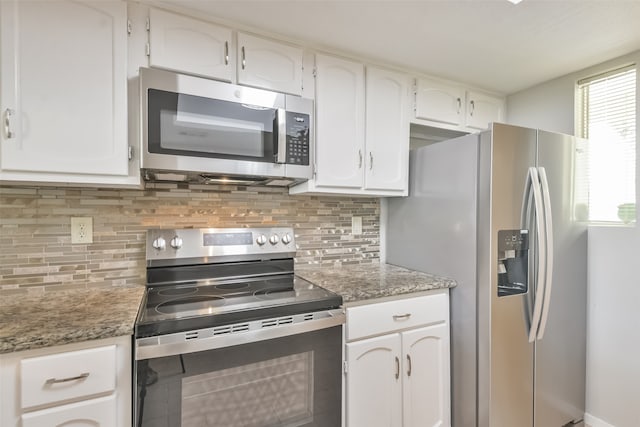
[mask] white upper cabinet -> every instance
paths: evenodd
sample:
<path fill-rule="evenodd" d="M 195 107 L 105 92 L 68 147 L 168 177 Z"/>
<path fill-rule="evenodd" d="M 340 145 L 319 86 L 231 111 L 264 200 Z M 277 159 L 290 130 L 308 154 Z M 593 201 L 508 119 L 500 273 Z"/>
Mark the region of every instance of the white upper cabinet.
<path fill-rule="evenodd" d="M 139 184 L 139 171 L 134 162 L 129 161 L 129 147 L 127 139 L 127 26 L 126 3 L 106 1 L 100 2 L 56 1 L 0 1 L 1 29 L 1 78 L 0 100 L 3 126 L 0 141 L 0 179 L 4 181 L 27 181 L 49 183 L 61 183 L 135 185 Z"/>
<path fill-rule="evenodd" d="M 235 76 L 235 59 L 232 55 L 232 30 L 211 23 L 152 8 L 149 12 L 149 66 L 169 69 L 231 82 Z"/>
<path fill-rule="evenodd" d="M 367 67 L 365 76 L 364 64 L 324 55 L 316 55 L 316 178 L 289 189 L 292 194 L 308 192 L 376 196 L 406 196 L 408 176 L 409 129 L 409 76 L 373 67 Z"/>
<path fill-rule="evenodd" d="M 298 95 L 302 95 L 303 49 L 296 47 L 275 42 L 238 32 L 237 38 L 238 42 L 238 83 L 244 85 L 251 86 Z"/>
<path fill-rule="evenodd" d="M 415 118 L 455 125 L 462 125 L 464 118 L 464 98 L 465 92 L 463 88 L 458 86 L 443 83 L 436 81 L 421 78 L 416 80 Z"/>
<path fill-rule="evenodd" d="M 469 91 L 467 94 L 466 121 L 467 127 L 481 130 L 488 129 L 490 122 L 500 122 L 504 120 L 504 100 L 477 92 Z"/>
<path fill-rule="evenodd" d="M 469 132 L 487 129 L 490 122 L 504 122 L 505 114 L 505 102 L 503 98 L 467 89 L 460 85 L 424 78 L 418 78 L 415 82 L 415 95 L 414 114 L 410 121 L 415 123 L 448 129 Z"/>
<path fill-rule="evenodd" d="M 364 66 L 358 63 L 324 55 L 316 55 L 317 74 L 316 79 L 316 153 L 317 173 L 315 184 L 321 186 L 348 188 L 361 188 L 363 184 L 364 153 Z"/>
<path fill-rule="evenodd" d="M 366 69 L 366 116 L 365 145 L 366 149 L 365 188 L 372 190 L 395 190 L 402 191 L 407 189 L 408 175 L 409 133 L 408 98 L 410 83 L 407 75 L 370 67 Z"/>

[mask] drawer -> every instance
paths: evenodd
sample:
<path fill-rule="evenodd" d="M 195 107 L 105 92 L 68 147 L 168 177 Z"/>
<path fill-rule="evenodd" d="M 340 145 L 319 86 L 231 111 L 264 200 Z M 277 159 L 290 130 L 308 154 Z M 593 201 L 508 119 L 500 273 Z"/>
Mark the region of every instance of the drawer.
<path fill-rule="evenodd" d="M 115 395 L 80 402 L 32 412 L 22 416 L 22 427 L 80 426 L 95 427 L 112 427 L 116 426 L 116 422 L 117 404 Z"/>
<path fill-rule="evenodd" d="M 27 358 L 20 361 L 20 373 L 21 407 L 26 408 L 89 396 L 114 390 L 116 383 L 116 345 L 112 345 L 90 349 L 60 353 L 38 357 Z"/>
<path fill-rule="evenodd" d="M 365 337 L 441 322 L 448 322 L 449 316 L 449 302 L 447 293 L 437 294 L 371 304 L 347 308 L 346 313 L 346 337 L 348 341 Z"/>

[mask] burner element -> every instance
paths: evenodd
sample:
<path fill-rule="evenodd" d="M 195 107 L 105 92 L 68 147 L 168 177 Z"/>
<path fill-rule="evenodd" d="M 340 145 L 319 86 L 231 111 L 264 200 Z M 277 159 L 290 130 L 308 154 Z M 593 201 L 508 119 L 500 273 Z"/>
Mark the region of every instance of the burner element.
<path fill-rule="evenodd" d="M 158 313 L 165 314 L 172 314 L 203 310 L 207 310 L 212 308 L 224 306 L 226 304 L 226 300 L 222 297 L 210 295 L 202 295 L 198 296 L 189 296 L 168 301 L 160 304 L 155 308 Z"/>
<path fill-rule="evenodd" d="M 223 290 L 234 290 L 241 289 L 249 287 L 249 283 L 245 282 L 242 282 L 238 283 L 231 283 L 215 285 L 215 288 Z"/>
<path fill-rule="evenodd" d="M 290 296 L 294 297 L 296 294 L 294 290 L 290 287 L 282 287 L 280 288 L 264 289 L 254 292 L 254 296 L 260 299 L 264 300 L 284 298 Z"/>
<path fill-rule="evenodd" d="M 169 288 L 160 290 L 156 293 L 159 295 L 166 296 L 182 296 L 191 295 L 197 292 L 199 288 L 193 287 L 185 287 L 181 288 Z"/>

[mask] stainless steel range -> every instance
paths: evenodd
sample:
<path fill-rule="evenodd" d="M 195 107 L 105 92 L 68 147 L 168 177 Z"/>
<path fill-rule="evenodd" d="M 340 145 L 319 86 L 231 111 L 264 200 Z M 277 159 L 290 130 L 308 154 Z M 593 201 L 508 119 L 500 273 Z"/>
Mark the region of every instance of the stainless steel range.
<path fill-rule="evenodd" d="M 135 326 L 136 389 L 135 394 L 135 425 L 160 427 L 215 426 L 234 427 L 299 426 L 338 427 L 341 422 L 342 325 L 345 319 L 341 297 L 296 276 L 294 270 L 295 241 L 292 228 L 149 230 L 147 236 L 147 289 Z"/>

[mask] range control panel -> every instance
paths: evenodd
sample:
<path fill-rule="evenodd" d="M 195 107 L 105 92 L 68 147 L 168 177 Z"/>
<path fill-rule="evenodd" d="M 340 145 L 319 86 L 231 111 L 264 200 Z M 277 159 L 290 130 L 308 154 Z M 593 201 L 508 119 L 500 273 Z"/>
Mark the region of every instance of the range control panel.
<path fill-rule="evenodd" d="M 277 254 L 290 255 L 296 251 L 293 228 L 287 227 L 271 227 L 269 228 L 217 228 L 195 229 L 153 229 L 147 231 L 146 248 L 146 258 L 148 262 L 152 260 L 174 260 L 188 258 L 196 258 L 244 256 L 250 259 L 253 255 L 257 259 L 266 254 L 273 255 Z"/>

